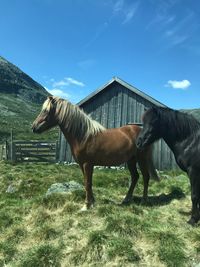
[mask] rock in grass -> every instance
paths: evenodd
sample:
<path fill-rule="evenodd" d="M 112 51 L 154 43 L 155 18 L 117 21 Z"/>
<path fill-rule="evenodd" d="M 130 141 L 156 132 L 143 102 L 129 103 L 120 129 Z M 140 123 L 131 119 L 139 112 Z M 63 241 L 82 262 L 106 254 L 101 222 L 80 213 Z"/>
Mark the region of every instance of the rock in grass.
<path fill-rule="evenodd" d="M 51 186 L 47 191 L 46 196 L 48 196 L 54 193 L 70 193 L 77 190 L 83 190 L 83 186 L 78 183 L 74 181 L 68 181 L 70 182 L 60 183 L 55 183 L 51 185 Z"/>
<path fill-rule="evenodd" d="M 13 182 L 7 187 L 6 192 L 7 193 L 12 194 L 18 191 L 19 191 L 19 189 L 22 183 L 22 182 L 21 178 L 20 180 Z"/>
<path fill-rule="evenodd" d="M 11 193 L 9 194 L 14 193 L 18 190 L 17 189 L 14 185 L 10 184 L 7 189 L 6 192 L 7 193 Z"/>

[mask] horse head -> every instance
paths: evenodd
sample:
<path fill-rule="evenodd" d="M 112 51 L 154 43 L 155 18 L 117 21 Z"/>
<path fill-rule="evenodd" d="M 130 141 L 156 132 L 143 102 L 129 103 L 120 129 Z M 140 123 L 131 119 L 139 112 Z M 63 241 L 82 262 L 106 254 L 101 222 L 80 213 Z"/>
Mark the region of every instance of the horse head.
<path fill-rule="evenodd" d="M 142 149 L 153 143 L 153 142 L 157 140 L 161 137 L 160 132 L 160 123 L 159 116 L 157 108 L 153 108 L 155 107 L 151 108 L 144 113 L 142 117 L 143 123 L 143 127 L 136 141 L 136 144 L 137 148 Z"/>
<path fill-rule="evenodd" d="M 40 113 L 35 120 L 32 125 L 32 131 L 35 133 L 41 133 L 57 125 L 57 120 L 55 115 L 56 107 L 56 98 L 52 96 L 49 96 L 42 106 L 42 109 Z"/>

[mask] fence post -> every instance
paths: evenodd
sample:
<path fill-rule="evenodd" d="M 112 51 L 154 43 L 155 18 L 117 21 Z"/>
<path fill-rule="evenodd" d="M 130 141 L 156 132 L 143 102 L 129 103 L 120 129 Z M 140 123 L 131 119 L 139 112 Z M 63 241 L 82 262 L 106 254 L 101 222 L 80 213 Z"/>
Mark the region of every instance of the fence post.
<path fill-rule="evenodd" d="M 56 150 L 55 157 L 55 161 L 58 162 L 59 158 L 59 142 L 57 139 L 55 149 Z"/>
<path fill-rule="evenodd" d="M 5 142 L 5 160 L 8 160 L 9 158 L 9 146 L 7 140 Z"/>
<path fill-rule="evenodd" d="M 13 131 L 11 128 L 11 137 L 10 135 L 11 140 L 10 145 L 11 143 L 10 150 L 10 157 L 11 161 L 15 161 L 15 145 L 13 139 Z"/>

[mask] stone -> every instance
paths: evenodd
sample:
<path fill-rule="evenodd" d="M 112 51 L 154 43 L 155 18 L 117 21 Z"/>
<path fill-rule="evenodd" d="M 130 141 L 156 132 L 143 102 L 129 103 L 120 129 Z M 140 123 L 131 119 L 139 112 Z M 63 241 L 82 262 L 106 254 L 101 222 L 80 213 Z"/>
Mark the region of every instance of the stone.
<path fill-rule="evenodd" d="M 7 189 L 6 192 L 7 193 L 14 193 L 18 190 L 17 189 L 14 185 L 10 184 Z"/>
<path fill-rule="evenodd" d="M 47 191 L 46 196 L 48 196 L 53 193 L 70 193 L 77 190 L 82 190 L 84 189 L 82 185 L 74 181 L 70 181 L 68 182 L 60 183 L 56 183 L 52 184 L 50 188 Z"/>

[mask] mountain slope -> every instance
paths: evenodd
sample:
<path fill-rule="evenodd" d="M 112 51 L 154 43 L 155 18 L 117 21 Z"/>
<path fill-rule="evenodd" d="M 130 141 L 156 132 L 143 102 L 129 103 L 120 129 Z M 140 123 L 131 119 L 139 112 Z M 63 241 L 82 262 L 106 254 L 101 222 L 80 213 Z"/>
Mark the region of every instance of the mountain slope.
<path fill-rule="evenodd" d="M 183 111 L 188 113 L 192 115 L 199 121 L 200 121 L 200 109 L 186 109 L 188 110 L 183 110 Z"/>
<path fill-rule="evenodd" d="M 42 103 L 49 94 L 45 89 L 45 88 L 35 81 L 29 76 L 26 74 L 13 64 L 8 61 L 2 57 L 0 55 L 0 92 L 3 93 L 9 94 L 13 94 L 27 101 L 34 103 Z"/>
<path fill-rule="evenodd" d="M 10 135 L 11 129 L 13 130 L 14 138 L 19 140 L 20 139 L 28 140 L 35 139 L 55 139 L 55 136 L 57 136 L 57 132 L 54 130 L 52 135 L 48 133 L 40 136 L 32 134 L 31 125 L 33 121 L 41 109 L 41 105 L 49 94 L 43 87 L 22 71 L 17 67 L 0 56 L 0 143 L 8 139 Z"/>

